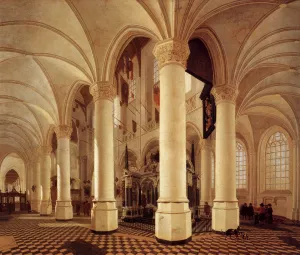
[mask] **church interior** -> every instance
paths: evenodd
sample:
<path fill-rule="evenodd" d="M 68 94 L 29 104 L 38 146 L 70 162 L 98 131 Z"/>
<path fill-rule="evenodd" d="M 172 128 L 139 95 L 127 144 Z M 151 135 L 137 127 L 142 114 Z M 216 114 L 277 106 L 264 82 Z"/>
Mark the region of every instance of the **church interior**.
<path fill-rule="evenodd" d="M 0 254 L 300 254 L 300 0 L 37 0 L 0 0 Z M 245 203 L 253 212 L 244 217 L 241 208 Z M 241 229 L 234 237 L 225 238 L 227 231 Z"/>

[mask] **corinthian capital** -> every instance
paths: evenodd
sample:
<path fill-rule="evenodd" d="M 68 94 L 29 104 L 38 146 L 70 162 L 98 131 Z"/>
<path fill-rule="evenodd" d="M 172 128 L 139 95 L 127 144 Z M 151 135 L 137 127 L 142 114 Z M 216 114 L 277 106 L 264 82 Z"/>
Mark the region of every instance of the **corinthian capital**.
<path fill-rule="evenodd" d="M 52 151 L 52 147 L 50 146 L 43 146 L 42 145 L 41 150 L 44 155 L 50 155 Z"/>
<path fill-rule="evenodd" d="M 56 127 L 55 127 L 54 131 L 55 131 L 57 138 L 57 139 L 62 138 L 70 138 L 70 137 L 72 133 L 72 127 L 71 127 L 67 125 L 60 125 Z"/>
<path fill-rule="evenodd" d="M 235 104 L 237 96 L 238 96 L 238 90 L 234 87 L 227 85 L 222 85 L 224 86 L 219 86 L 212 89 L 212 94 L 214 95 L 216 103 L 217 104 L 222 101 L 227 101 L 231 103 Z"/>
<path fill-rule="evenodd" d="M 90 88 L 90 93 L 92 94 L 94 102 L 100 99 L 104 99 L 112 101 L 114 98 L 116 94 L 116 89 L 111 83 L 107 82 L 95 82 Z"/>
<path fill-rule="evenodd" d="M 190 52 L 188 44 L 185 42 L 170 39 L 162 41 L 156 44 L 154 49 L 153 52 L 154 55 L 158 61 L 158 64 L 160 69 L 166 65 L 171 64 L 178 64 L 186 68 L 186 63 Z"/>

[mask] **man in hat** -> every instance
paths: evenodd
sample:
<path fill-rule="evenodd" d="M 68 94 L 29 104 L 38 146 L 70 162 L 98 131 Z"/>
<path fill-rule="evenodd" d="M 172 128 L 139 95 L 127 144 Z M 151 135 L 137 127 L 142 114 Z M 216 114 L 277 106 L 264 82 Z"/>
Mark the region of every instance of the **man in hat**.
<path fill-rule="evenodd" d="M 268 216 L 268 224 L 272 224 L 273 222 L 273 212 L 272 205 L 270 204 L 268 204 L 267 212 Z"/>
<path fill-rule="evenodd" d="M 260 204 L 259 213 L 259 221 L 260 223 L 264 223 L 265 217 L 265 212 L 266 214 L 265 209 L 265 208 L 263 203 Z"/>

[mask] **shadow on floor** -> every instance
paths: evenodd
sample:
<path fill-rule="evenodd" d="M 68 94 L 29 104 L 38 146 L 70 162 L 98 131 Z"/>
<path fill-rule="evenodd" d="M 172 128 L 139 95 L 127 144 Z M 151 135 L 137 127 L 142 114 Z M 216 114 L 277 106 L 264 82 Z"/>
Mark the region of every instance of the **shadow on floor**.
<path fill-rule="evenodd" d="M 105 255 L 106 253 L 105 249 L 104 248 L 100 248 L 97 246 L 90 243 L 86 242 L 82 240 L 77 240 L 72 242 L 67 242 L 60 248 L 64 248 L 71 252 L 75 255 L 88 255 L 86 254 L 93 255 Z"/>
<path fill-rule="evenodd" d="M 289 245 L 294 246 L 298 249 L 300 249 L 300 242 L 294 238 L 289 236 L 279 236 L 277 237 L 285 243 Z"/>

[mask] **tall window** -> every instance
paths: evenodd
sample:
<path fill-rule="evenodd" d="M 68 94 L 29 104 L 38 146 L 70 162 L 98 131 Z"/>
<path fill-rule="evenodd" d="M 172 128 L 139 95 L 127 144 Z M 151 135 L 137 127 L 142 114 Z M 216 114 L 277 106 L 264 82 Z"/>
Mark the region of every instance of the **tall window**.
<path fill-rule="evenodd" d="M 215 188 L 215 160 L 213 152 L 211 152 L 211 162 L 212 176 L 212 188 Z"/>
<path fill-rule="evenodd" d="M 237 142 L 236 147 L 236 188 L 239 189 L 245 189 L 246 187 L 246 183 L 247 177 L 246 179 L 247 173 L 246 168 L 247 164 L 246 159 L 246 152 L 244 147 L 241 143 Z"/>
<path fill-rule="evenodd" d="M 265 165 L 266 173 L 265 180 L 266 190 L 285 190 L 289 189 L 289 149 L 288 142 L 286 137 L 283 133 L 277 132 L 271 136 L 268 141 L 266 148 L 266 160 Z"/>
<path fill-rule="evenodd" d="M 133 79 L 130 81 L 129 86 L 129 94 L 128 103 L 133 102 L 131 101 L 135 100 L 136 96 L 136 80 L 134 76 L 133 75 Z"/>
<path fill-rule="evenodd" d="M 158 62 L 155 58 L 154 60 L 154 71 L 153 75 L 154 73 L 153 77 L 154 83 L 155 85 L 158 81 L 159 83 L 159 73 Z"/>

